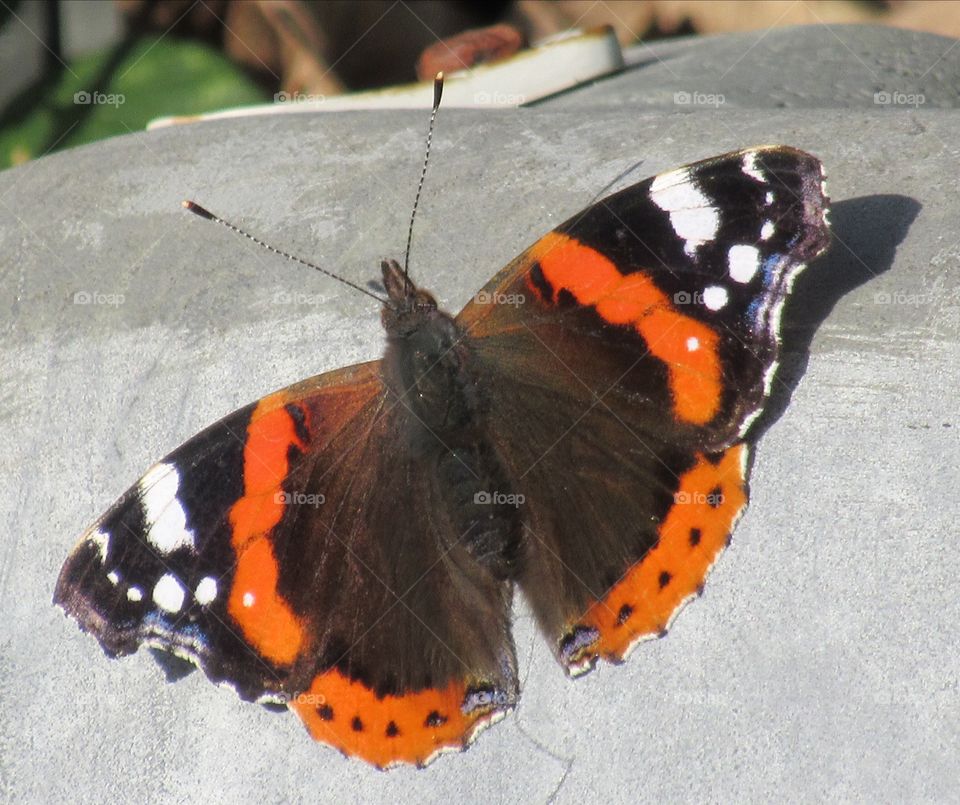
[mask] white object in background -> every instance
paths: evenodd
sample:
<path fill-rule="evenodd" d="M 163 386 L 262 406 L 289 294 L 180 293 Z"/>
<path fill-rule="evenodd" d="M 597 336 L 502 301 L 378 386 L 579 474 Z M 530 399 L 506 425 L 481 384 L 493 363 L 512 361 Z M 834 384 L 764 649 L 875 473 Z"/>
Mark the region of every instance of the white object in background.
<path fill-rule="evenodd" d="M 553 37 L 505 59 L 445 75 L 443 102 L 445 108 L 506 108 L 526 104 L 622 69 L 624 65 L 622 52 L 612 29 L 605 27 L 586 32 L 574 31 Z M 275 96 L 275 103 L 234 108 L 195 116 L 170 116 L 151 121 L 147 129 L 214 119 L 307 112 L 382 109 L 411 109 L 430 108 L 433 100 L 433 81 L 327 97 L 281 92 Z"/>

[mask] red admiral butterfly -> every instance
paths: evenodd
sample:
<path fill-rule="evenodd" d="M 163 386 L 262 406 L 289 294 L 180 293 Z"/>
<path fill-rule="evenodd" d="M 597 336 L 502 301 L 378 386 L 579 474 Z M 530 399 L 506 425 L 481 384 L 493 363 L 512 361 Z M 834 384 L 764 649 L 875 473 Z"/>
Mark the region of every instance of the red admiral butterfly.
<path fill-rule="evenodd" d="M 780 312 L 796 274 L 829 243 L 822 167 L 814 156 L 776 145 L 721 155 L 642 181 L 593 205 L 542 238 L 500 272 L 456 317 L 450 316 L 392 260 L 383 261 L 385 350 L 383 359 L 320 375 L 275 393 L 214 423 L 153 467 L 83 535 L 61 571 L 54 599 L 113 656 L 153 648 L 172 679 L 199 665 L 210 680 L 234 687 L 242 698 L 296 710 L 313 737 L 381 767 L 401 762 L 424 764 L 443 749 L 458 749 L 515 705 L 519 691 L 510 617 L 514 584 L 522 590 L 560 664 L 572 675 L 589 670 L 599 658 L 618 663 L 638 640 L 662 635 L 681 606 L 698 592 L 747 503 L 748 430 L 767 400 L 777 360 Z"/>

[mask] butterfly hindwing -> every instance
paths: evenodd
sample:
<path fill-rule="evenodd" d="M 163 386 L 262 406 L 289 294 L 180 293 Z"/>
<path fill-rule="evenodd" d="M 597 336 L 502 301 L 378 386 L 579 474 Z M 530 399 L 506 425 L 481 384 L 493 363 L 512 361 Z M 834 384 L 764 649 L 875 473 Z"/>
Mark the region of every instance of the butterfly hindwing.
<path fill-rule="evenodd" d="M 486 562 L 486 519 L 497 513 L 473 504 L 471 485 L 483 472 L 484 458 L 472 450 L 435 440 L 410 413 L 407 401 L 384 389 L 327 444 L 310 452 L 310 461 L 290 471 L 283 484 L 289 495 L 306 503 L 291 508 L 273 542 L 280 558 L 282 586 L 295 609 L 312 613 L 310 654 L 319 658 L 317 672 L 301 686 L 304 693 L 293 705 L 314 737 L 382 767 L 401 761 L 423 764 L 444 749 L 461 749 L 479 728 L 495 720 L 512 707 L 517 695 L 516 663 L 510 629 L 511 584 L 500 570 L 499 558 Z M 323 412 L 309 411 L 310 421 Z"/>

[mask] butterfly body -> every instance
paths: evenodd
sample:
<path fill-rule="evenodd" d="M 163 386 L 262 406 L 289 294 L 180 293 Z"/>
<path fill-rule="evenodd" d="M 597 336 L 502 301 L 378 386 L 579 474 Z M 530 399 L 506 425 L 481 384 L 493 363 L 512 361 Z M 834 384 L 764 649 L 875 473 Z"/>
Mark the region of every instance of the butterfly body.
<path fill-rule="evenodd" d="M 399 421 L 394 437 L 402 440 L 407 454 L 421 462 L 415 471 L 418 476 L 435 478 L 446 510 L 452 513 L 452 531 L 467 549 L 473 559 L 500 580 L 512 579 L 516 573 L 522 529 L 515 508 L 497 504 L 477 503 L 495 489 L 503 495 L 510 482 L 488 440 L 482 386 L 472 373 L 470 344 L 452 316 L 438 309 L 432 296 L 416 287 L 394 261 L 384 261 L 382 268 L 389 299 L 382 312 L 388 342 L 381 368 L 388 400 L 394 400 Z"/>
<path fill-rule="evenodd" d="M 457 316 L 448 315 L 391 260 L 381 266 L 387 297 L 380 316 L 387 336 L 383 359 L 307 379 L 226 416 L 153 467 L 82 536 L 59 578 L 54 599 L 114 657 L 146 646 L 200 667 L 212 681 L 233 686 L 244 699 L 291 708 L 315 738 L 381 767 L 405 762 L 423 764 L 440 751 L 460 748 L 516 704 L 519 689 L 510 615 L 515 588 L 521 590 L 560 665 L 573 676 L 604 659 L 619 663 L 637 641 L 663 634 L 685 601 L 696 595 L 746 505 L 750 427 L 768 397 L 779 348 L 779 315 L 795 274 L 829 244 L 822 170 L 815 157 L 776 145 L 722 155 L 638 183 L 571 218 L 506 266 Z"/>

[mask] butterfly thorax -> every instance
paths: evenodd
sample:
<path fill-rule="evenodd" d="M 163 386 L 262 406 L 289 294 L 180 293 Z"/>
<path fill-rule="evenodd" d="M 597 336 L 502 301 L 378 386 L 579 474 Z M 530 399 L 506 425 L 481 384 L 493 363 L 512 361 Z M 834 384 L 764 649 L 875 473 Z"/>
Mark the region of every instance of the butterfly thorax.
<path fill-rule="evenodd" d="M 475 384 L 471 379 L 469 371 L 469 348 L 460 328 L 450 316 L 439 309 L 433 296 L 413 284 L 394 261 L 385 261 L 383 265 L 384 281 L 390 300 L 383 308 L 382 319 L 388 341 L 383 364 L 384 381 L 394 400 L 409 412 L 411 421 L 408 436 L 416 442 L 423 437 L 423 428 L 446 442 L 450 438 L 464 442 L 476 441 L 480 410 Z"/>
<path fill-rule="evenodd" d="M 517 570 L 521 527 L 519 513 L 513 503 L 512 486 L 486 431 L 485 410 L 474 371 L 469 340 L 453 318 L 439 309 L 433 296 L 411 283 L 396 262 L 385 261 L 382 267 L 389 300 L 381 313 L 388 340 L 382 364 L 382 375 L 397 426 L 396 437 L 405 442 L 405 452 L 417 462 L 418 472 L 436 479 L 441 494 L 454 515 L 453 531 L 478 562 L 499 578 L 513 577 Z"/>

